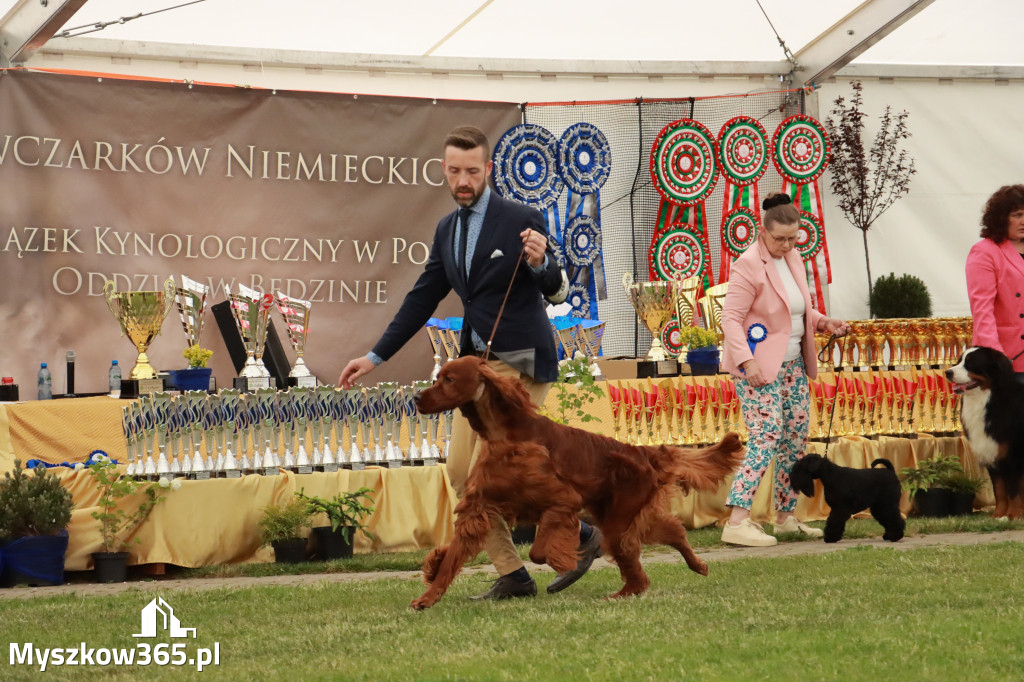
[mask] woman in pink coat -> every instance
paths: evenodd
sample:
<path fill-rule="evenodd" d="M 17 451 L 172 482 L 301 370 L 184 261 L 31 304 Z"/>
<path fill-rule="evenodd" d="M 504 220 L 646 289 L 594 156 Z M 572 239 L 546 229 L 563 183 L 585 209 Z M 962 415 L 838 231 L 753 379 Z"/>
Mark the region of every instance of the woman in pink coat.
<path fill-rule="evenodd" d="M 1001 351 L 1011 358 L 1019 379 L 1024 369 L 1024 261 L 1024 185 L 1017 184 L 1002 187 L 987 200 L 982 219 L 981 239 L 971 249 L 966 262 L 966 279 L 973 323 L 973 345 L 987 346 Z"/>
<path fill-rule="evenodd" d="M 723 542 L 751 546 L 771 546 L 777 542 L 749 517 L 753 499 L 769 463 L 775 457 L 775 507 L 778 512 L 774 532 L 798 532 L 820 538 L 822 530 L 808 526 L 793 516 L 798 494 L 791 489 L 789 476 L 795 462 L 804 455 L 809 426 L 810 409 L 807 376 L 815 378 L 817 365 L 814 332 L 819 331 L 844 336 L 850 329 L 845 322 L 827 317 L 812 307 L 803 263 L 795 248 L 800 215 L 787 194 L 776 193 L 763 200 L 762 228 L 755 243 L 733 264 L 722 315 L 725 340 L 722 367 L 734 375 L 748 434 L 746 457 L 735 477 L 727 502 L 733 510 L 722 532 Z"/>

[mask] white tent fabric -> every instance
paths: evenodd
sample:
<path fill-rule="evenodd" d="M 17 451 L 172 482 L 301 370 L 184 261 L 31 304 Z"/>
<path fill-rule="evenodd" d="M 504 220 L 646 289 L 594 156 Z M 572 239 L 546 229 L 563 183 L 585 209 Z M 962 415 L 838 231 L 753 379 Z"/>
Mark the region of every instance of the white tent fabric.
<path fill-rule="evenodd" d="M 207 0 L 105 28 L 82 37 L 54 38 L 28 61 L 27 66 L 88 70 L 256 86 L 447 98 L 527 101 L 706 96 L 773 89 L 790 67 L 760 6 L 794 54 L 864 2 L 851 0 L 723 0 L 713 3 L 648 0 L 632 3 L 520 0 L 397 0 L 389 2 L 314 0 L 288 4 L 267 0 Z M 836 94 L 848 94 L 851 75 L 865 82 L 865 107 L 876 116 L 886 104 L 910 111 L 911 149 L 918 169 L 909 194 L 880 219 L 869 235 L 873 276 L 906 272 L 920 276 L 932 290 L 936 315 L 967 314 L 963 267 L 967 251 L 976 238 L 981 207 L 989 194 L 1003 184 L 1022 182 L 1024 49 L 1017 33 L 1024 22 L 1024 3 L 1001 0 L 936 0 L 825 82 L 809 107 L 824 119 Z M 823 186 L 834 279 L 830 294 L 833 312 L 847 318 L 867 317 L 866 280 L 861 233 L 847 224 L 828 193 L 827 178 Z M 65 24 L 65 29 L 167 8 L 189 0 L 90 0 Z M 883 6 L 906 3 L 871 0 Z"/>

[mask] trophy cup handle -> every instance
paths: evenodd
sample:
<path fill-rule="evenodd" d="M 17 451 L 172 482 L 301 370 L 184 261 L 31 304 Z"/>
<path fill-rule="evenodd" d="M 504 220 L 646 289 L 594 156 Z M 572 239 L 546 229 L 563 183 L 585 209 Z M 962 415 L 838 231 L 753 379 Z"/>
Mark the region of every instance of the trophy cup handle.
<path fill-rule="evenodd" d="M 173 277 L 169 277 L 164 283 L 164 310 L 161 319 L 166 318 L 175 302 L 176 286 Z"/>
<path fill-rule="evenodd" d="M 116 297 L 116 283 L 112 280 L 107 280 L 104 285 L 103 290 L 104 298 L 108 308 L 117 320 L 120 321 L 119 313 L 114 304 L 114 301 Z M 122 335 L 124 333 L 122 328 Z"/>

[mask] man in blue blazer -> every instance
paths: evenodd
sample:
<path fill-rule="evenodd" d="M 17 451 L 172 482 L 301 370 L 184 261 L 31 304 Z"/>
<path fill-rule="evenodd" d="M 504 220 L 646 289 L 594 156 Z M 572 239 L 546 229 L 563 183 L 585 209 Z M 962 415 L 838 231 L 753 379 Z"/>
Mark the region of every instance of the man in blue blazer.
<path fill-rule="evenodd" d="M 543 298 L 557 304 L 565 300 L 568 288 L 567 279 L 549 244 L 544 219 L 538 210 L 503 198 L 491 191 L 487 183 L 492 170 L 489 142 L 482 131 L 469 125 L 454 129 L 445 139 L 443 168 L 450 191 L 459 208 L 439 221 L 426 267 L 380 339 L 368 355 L 351 360 L 343 370 L 338 383 L 344 389 L 388 359 L 422 329 L 446 295 L 453 289 L 465 305 L 460 355 L 483 354 L 507 290 L 509 295 L 492 342 L 489 364 L 497 373 L 521 379 L 535 404 L 542 404 L 551 384 L 558 379 L 557 353 Z M 526 570 L 504 521 L 492 516 L 492 527 L 484 546 L 500 577 L 479 599 L 497 599 L 536 595 L 536 584 Z M 455 415 L 447 465 L 448 476 L 460 500 L 477 453 L 477 437 L 461 414 Z M 580 578 L 600 552 L 600 533 L 587 524 L 581 524 L 581 556 L 576 570 L 558 576 L 548 587 L 549 592 L 558 592 Z M 525 252 L 524 263 L 515 271 L 520 252 Z"/>

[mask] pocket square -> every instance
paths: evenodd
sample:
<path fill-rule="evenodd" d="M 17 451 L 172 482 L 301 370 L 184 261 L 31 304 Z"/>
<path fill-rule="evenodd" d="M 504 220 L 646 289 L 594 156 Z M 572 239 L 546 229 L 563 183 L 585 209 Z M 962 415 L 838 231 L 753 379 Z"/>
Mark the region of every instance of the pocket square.
<path fill-rule="evenodd" d="M 493 259 L 501 257 L 505 254 L 499 249 L 495 249 L 490 256 L 491 259 Z"/>

